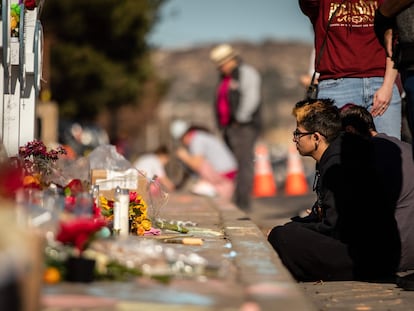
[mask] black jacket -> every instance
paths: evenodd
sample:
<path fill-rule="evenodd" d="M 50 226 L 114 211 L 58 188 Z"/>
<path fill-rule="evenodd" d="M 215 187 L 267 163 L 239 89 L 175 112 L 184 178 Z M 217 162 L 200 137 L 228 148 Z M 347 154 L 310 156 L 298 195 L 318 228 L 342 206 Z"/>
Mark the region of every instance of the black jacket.
<path fill-rule="evenodd" d="M 349 253 L 355 263 L 356 275 L 368 278 L 372 276 L 392 274 L 398 268 L 401 252 L 401 246 L 398 229 L 394 216 L 395 208 L 395 199 L 391 190 L 386 188 L 386 183 L 379 173 L 375 161 L 372 141 L 353 134 L 342 134 L 329 145 L 316 168 L 320 176 L 315 188 L 317 200 L 310 216 L 303 218 L 293 218 L 294 221 L 303 222 L 303 226 L 320 233 L 337 239 L 348 245 Z"/>

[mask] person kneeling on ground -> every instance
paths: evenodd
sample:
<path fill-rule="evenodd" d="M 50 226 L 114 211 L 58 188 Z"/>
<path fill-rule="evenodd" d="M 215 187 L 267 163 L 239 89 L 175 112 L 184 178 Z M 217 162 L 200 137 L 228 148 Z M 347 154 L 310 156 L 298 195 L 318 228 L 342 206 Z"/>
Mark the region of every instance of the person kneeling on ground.
<path fill-rule="evenodd" d="M 316 168 L 314 189 L 318 198 L 307 217 L 295 217 L 285 225 L 273 227 L 268 234 L 268 240 L 295 279 L 299 281 L 368 280 L 384 280 L 394 276 L 399 263 L 400 251 L 398 231 L 390 205 L 383 194 L 386 193 L 377 176 L 372 161 L 369 141 L 361 136 L 342 132 L 339 110 L 329 98 L 298 102 L 292 111 L 298 126 L 293 133 L 293 140 L 301 156 L 311 156 L 316 162 Z"/>
<path fill-rule="evenodd" d="M 194 186 L 192 191 L 197 194 L 202 194 L 210 196 L 218 195 L 220 197 L 230 201 L 233 197 L 235 188 L 235 178 L 237 174 L 237 162 L 233 155 L 224 142 L 204 128 L 196 126 L 190 126 L 181 137 L 181 141 L 184 146 L 179 147 L 176 151 L 176 155 L 180 160 L 197 174 L 200 178 L 199 182 Z"/>

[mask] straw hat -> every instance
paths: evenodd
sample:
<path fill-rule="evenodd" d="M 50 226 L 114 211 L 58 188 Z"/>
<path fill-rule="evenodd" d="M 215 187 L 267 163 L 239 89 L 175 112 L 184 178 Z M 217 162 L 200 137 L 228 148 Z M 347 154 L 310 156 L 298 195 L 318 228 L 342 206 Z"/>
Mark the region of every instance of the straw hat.
<path fill-rule="evenodd" d="M 228 61 L 238 56 L 238 54 L 233 48 L 233 47 L 227 44 L 221 44 L 212 49 L 210 53 L 210 59 L 214 62 L 215 62 L 217 66 L 221 66 L 222 65 Z"/>

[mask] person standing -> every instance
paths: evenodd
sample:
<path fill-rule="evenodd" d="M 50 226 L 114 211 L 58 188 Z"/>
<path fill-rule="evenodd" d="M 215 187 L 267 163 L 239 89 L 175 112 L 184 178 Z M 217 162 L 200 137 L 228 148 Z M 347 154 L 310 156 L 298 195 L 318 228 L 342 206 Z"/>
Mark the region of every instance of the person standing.
<path fill-rule="evenodd" d="M 238 53 L 231 45 L 226 44 L 222 44 L 213 48 L 210 53 L 210 57 L 219 71 L 220 76 L 215 95 L 215 103 L 214 107 L 218 128 L 221 130 L 224 140 L 237 159 L 238 169 L 234 199 L 235 204 L 241 209 L 245 211 L 249 211 L 251 207 L 251 198 L 253 186 L 254 174 L 254 148 L 261 129 L 261 119 L 260 114 L 262 98 L 261 97 L 261 77 L 258 71 L 250 65 L 242 61 Z"/>
<path fill-rule="evenodd" d="M 401 75 L 401 79 L 405 93 L 407 118 L 412 138 L 414 133 L 414 30 L 413 26 L 414 14 L 414 9 L 413 0 L 385 0 L 382 5 L 378 8 L 375 15 L 374 26 L 375 31 L 380 42 L 384 47 L 388 56 L 393 58 L 396 67 Z M 398 38 L 397 45 L 394 50 L 393 38 Z M 414 146 L 414 140 L 411 145 Z"/>
<path fill-rule="evenodd" d="M 385 51 L 378 41 L 374 29 L 375 9 L 382 4 L 383 0 L 375 0 L 371 1 L 361 0 L 299 0 L 300 9 L 310 20 L 313 26 L 315 38 L 314 42 L 316 54 L 316 70 L 320 75 L 318 80 L 319 91 L 318 98 L 331 98 L 339 108 L 347 103 L 352 102 L 367 108 L 373 116 L 378 131 L 401 139 L 401 98 L 395 82 L 398 72 L 393 67 L 393 61 L 387 57 Z"/>

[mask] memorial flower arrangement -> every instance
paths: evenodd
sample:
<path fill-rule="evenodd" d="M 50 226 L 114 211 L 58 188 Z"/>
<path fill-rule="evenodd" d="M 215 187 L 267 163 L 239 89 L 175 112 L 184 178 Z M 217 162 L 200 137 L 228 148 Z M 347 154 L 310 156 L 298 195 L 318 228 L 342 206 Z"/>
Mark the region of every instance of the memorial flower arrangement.
<path fill-rule="evenodd" d="M 23 182 L 24 186 L 31 186 L 41 188 L 48 184 L 48 178 L 56 169 L 56 162 L 59 158 L 59 156 L 66 154 L 66 150 L 61 146 L 59 146 L 55 149 L 48 149 L 42 141 L 32 140 L 25 145 L 19 147 L 18 155 L 24 170 L 24 177 Z"/>
<path fill-rule="evenodd" d="M 36 8 L 37 7 L 37 3 L 36 0 L 24 0 L 23 2 L 26 9 L 28 10 L 32 10 Z"/>
<path fill-rule="evenodd" d="M 91 242 L 97 238 L 102 237 L 100 233 L 102 229 L 106 228 L 107 222 L 105 219 L 99 218 L 92 218 L 81 217 L 62 222 L 60 224 L 58 232 L 55 239 L 65 245 L 73 247 L 75 256 L 82 256 L 82 253 L 87 249 Z"/>
<path fill-rule="evenodd" d="M 87 203 L 90 192 L 90 180 L 77 179 L 69 176 L 78 176 L 68 169 L 79 166 L 65 165 L 65 161 L 57 161 L 66 154 L 65 148 L 48 149 L 42 141 L 33 140 L 23 146 L 19 147 L 18 156 L 13 158 L 11 162 L 16 169 L 13 180 L 7 177 L 0 179 L 0 193 L 8 193 L 13 198 L 16 189 L 25 188 L 35 188 L 48 196 L 61 196 L 56 201 L 60 208 L 56 210 L 59 215 L 53 230 L 53 236 L 48 234 L 44 255 L 45 266 L 44 281 L 50 284 L 62 281 L 90 282 L 96 280 L 123 280 L 142 275 L 141 268 L 137 265 L 131 267 L 119 258 L 114 257 L 110 249 L 102 249 L 106 244 L 117 243 L 117 239 L 111 239 L 111 222 L 113 218 L 113 211 L 114 201 L 100 195 L 97 199 L 91 195 L 91 209 Z M 149 206 L 144 198 L 146 193 L 135 191 L 129 191 L 129 215 L 130 233 L 139 236 L 151 234 L 155 235 L 160 233 L 159 229 L 152 228 L 152 223 L 149 216 Z M 164 281 L 170 277 L 156 275 L 151 277 Z M 86 206 L 87 216 L 78 212 Z M 9 182 L 1 184 L 1 180 Z M 152 204 L 155 200 L 148 199 Z M 143 191 L 149 191 L 146 187 Z"/>
<path fill-rule="evenodd" d="M 151 221 L 148 217 L 147 211 L 148 211 L 147 205 L 145 201 L 140 194 L 134 191 L 130 191 L 129 196 L 129 212 L 130 232 L 137 235 L 142 236 L 151 229 L 152 225 Z M 109 199 L 103 196 L 99 196 L 99 202 L 100 206 L 102 215 L 108 219 L 109 221 L 113 221 L 113 216 L 114 200 Z"/>
<path fill-rule="evenodd" d="M 18 37 L 19 35 L 19 31 L 20 11 L 20 6 L 17 4 L 11 4 L 10 20 L 10 24 L 11 36 L 14 37 Z"/>
<path fill-rule="evenodd" d="M 20 0 L 19 3 L 14 3 L 10 4 L 10 24 L 11 36 L 14 37 L 19 37 L 19 28 L 21 9 L 21 4 L 24 4 L 24 9 L 27 10 L 34 10 L 37 6 L 36 0 Z"/>

